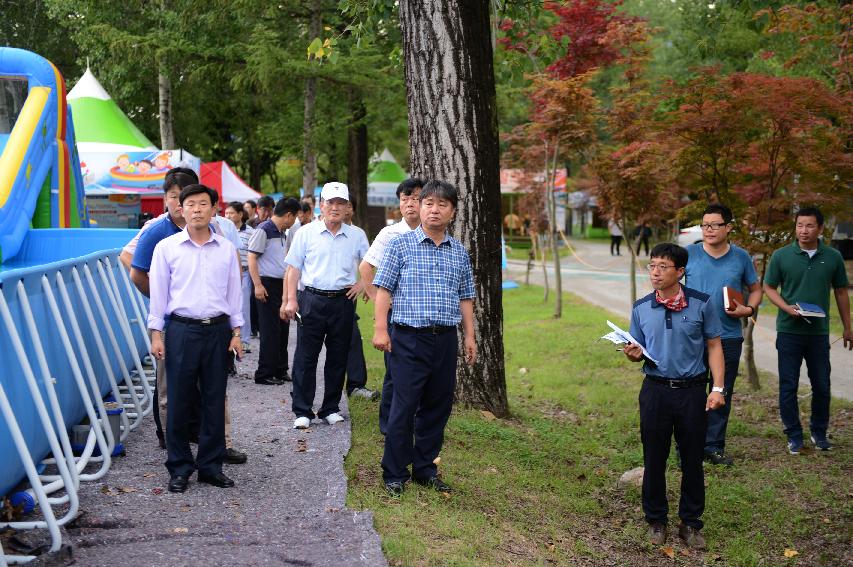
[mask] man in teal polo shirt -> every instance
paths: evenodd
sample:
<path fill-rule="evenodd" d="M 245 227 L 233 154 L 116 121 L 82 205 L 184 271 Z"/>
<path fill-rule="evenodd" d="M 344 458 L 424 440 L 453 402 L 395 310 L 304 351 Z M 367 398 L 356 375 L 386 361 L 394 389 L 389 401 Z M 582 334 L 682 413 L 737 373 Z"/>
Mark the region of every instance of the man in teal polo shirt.
<path fill-rule="evenodd" d="M 833 447 L 827 438 L 830 400 L 829 313 L 829 290 L 833 288 L 843 327 L 844 348 L 853 349 L 847 274 L 841 253 L 819 241 L 824 227 L 824 219 L 820 210 L 814 207 L 805 207 L 798 211 L 795 218 L 795 242 L 773 253 L 765 278 L 764 289 L 767 296 L 779 309 L 776 326 L 779 375 L 779 397 L 780 413 L 788 443 L 788 450 L 793 455 L 799 454 L 803 446 L 803 433 L 800 421 L 797 394 L 801 364 L 805 358 L 812 390 L 810 429 L 812 442 L 818 450 L 827 451 Z M 827 317 L 803 317 L 796 307 L 796 303 L 811 303 L 819 306 Z"/>

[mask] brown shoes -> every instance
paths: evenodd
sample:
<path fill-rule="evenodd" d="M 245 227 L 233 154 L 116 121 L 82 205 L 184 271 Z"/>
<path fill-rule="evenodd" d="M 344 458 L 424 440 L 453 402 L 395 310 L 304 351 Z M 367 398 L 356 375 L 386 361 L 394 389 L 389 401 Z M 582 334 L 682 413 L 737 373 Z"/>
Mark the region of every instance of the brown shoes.
<path fill-rule="evenodd" d="M 648 536 L 651 543 L 656 546 L 663 546 L 666 542 L 668 533 L 666 525 L 661 523 L 653 523 L 649 525 Z"/>
<path fill-rule="evenodd" d="M 683 524 L 679 525 L 679 536 L 686 544 L 689 548 L 697 550 L 706 550 L 706 542 L 699 529 Z"/>

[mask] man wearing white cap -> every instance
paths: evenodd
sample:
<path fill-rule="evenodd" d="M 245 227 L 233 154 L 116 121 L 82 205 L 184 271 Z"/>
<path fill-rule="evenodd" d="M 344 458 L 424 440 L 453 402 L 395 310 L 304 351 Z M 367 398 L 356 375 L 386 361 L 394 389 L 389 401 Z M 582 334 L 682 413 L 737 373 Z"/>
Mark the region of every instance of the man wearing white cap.
<path fill-rule="evenodd" d="M 319 198 L 323 219 L 301 227 L 294 236 L 285 261 L 290 267 L 287 273 L 287 303 L 283 314 L 286 319 L 297 319 L 297 344 L 292 368 L 293 387 L 292 394 L 293 410 L 296 417 L 293 428 L 306 429 L 314 417 L 313 404 L 316 388 L 316 374 L 319 354 L 324 342 L 327 348 L 324 375 L 325 392 L 322 404 L 316 416 L 332 425 L 344 420 L 339 411 L 355 312 L 354 300 L 362 290 L 362 284 L 357 282 L 357 266 L 368 250 L 369 245 L 364 232 L 343 223 L 345 209 L 349 200 L 349 192 L 345 183 L 331 182 L 324 185 Z M 305 289 L 297 300 L 297 285 L 300 281 Z"/>

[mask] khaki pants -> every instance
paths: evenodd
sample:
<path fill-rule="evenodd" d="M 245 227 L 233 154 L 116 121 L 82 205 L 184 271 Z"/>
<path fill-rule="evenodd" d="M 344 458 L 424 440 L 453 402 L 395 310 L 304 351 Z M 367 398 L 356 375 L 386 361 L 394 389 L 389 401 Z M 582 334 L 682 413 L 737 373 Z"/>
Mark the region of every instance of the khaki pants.
<path fill-rule="evenodd" d="M 165 431 L 167 423 L 167 380 L 165 368 L 165 360 L 156 362 L 156 380 L 158 392 L 160 418 Z M 231 420 L 229 402 L 226 394 L 225 403 L 224 419 L 225 425 L 225 445 L 227 449 L 233 448 L 231 433 Z"/>

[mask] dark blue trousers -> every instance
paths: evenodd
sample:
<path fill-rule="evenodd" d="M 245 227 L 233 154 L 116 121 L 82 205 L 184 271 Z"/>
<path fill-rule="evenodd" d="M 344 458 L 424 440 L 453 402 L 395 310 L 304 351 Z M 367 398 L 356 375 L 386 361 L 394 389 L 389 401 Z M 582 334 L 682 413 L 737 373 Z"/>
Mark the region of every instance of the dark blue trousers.
<path fill-rule="evenodd" d="M 352 334 L 355 309 L 354 302 L 345 296 L 325 297 L 306 290 L 299 295 L 299 310 L 303 323 L 297 327 L 297 344 L 294 356 L 293 369 L 292 409 L 296 417 L 314 418 L 313 405 L 316 388 L 316 375 L 319 355 L 324 343 L 326 347 L 326 357 L 324 369 L 324 398 L 316 417 L 323 418 L 339 410 Z"/>
<path fill-rule="evenodd" d="M 190 476 L 197 468 L 202 474 L 211 475 L 222 472 L 222 461 L 225 451 L 225 431 L 224 416 L 229 352 L 228 347 L 232 336 L 228 321 L 206 326 L 169 320 L 166 327 L 165 339 L 168 405 L 166 440 L 168 455 L 166 466 L 172 476 L 181 475 Z M 200 398 L 200 423 L 198 453 L 194 460 L 190 447 L 190 419 Z"/>
<path fill-rule="evenodd" d="M 261 281 L 268 294 L 267 302 L 258 302 L 257 306 L 260 337 L 259 358 L 258 366 L 254 376 L 255 379 L 283 378 L 287 375 L 288 367 L 288 351 L 289 323 L 280 319 L 280 310 L 283 294 L 283 278 L 261 277 Z"/>
<path fill-rule="evenodd" d="M 723 407 L 707 412 L 707 425 L 705 447 L 705 453 L 721 452 L 725 451 L 726 432 L 731 409 L 732 396 L 735 382 L 738 372 L 743 342 L 743 338 L 730 338 L 721 340 L 723 351 L 725 367 L 724 383 L 726 390 L 725 403 Z M 708 393 L 713 385 L 711 380 Z"/>
<path fill-rule="evenodd" d="M 433 461 L 439 454 L 442 447 L 445 427 L 451 413 L 456 381 L 457 351 L 457 334 L 455 329 L 438 334 L 417 331 L 396 327 L 392 336 L 392 351 L 389 358 L 390 371 L 394 378 L 394 390 L 386 432 L 384 454 L 382 460 L 384 482 L 404 482 L 411 476 L 417 479 L 427 479 L 437 475 L 437 468 Z M 412 464 L 412 475 L 407 469 Z"/>
<path fill-rule="evenodd" d="M 390 370 L 390 353 L 383 351 L 383 358 L 386 371 L 383 380 L 379 412 L 379 429 L 381 434 L 385 436 L 393 395 L 393 381 Z M 389 334 L 393 342 L 393 326 L 391 322 L 391 311 L 389 308 L 387 327 Z"/>
<path fill-rule="evenodd" d="M 642 507 L 648 523 L 667 523 L 668 507 L 666 484 L 666 467 L 673 435 L 679 447 L 682 465 L 681 493 L 679 507 L 679 516 L 684 524 L 701 529 L 703 524 L 700 518 L 704 510 L 705 498 L 703 459 L 703 450 L 705 438 L 705 421 L 706 389 L 698 385 L 692 388 L 674 389 L 666 385 L 652 382 L 647 379 L 643 383 L 639 396 L 641 433 L 645 469 L 642 488 Z"/>
<path fill-rule="evenodd" d="M 348 356 L 346 375 L 346 389 L 348 394 L 351 394 L 353 390 L 365 387 L 367 382 L 367 374 L 366 363 L 363 350 L 363 340 L 358 323 L 359 317 L 357 313 L 354 313 L 353 326 L 352 334 Z"/>
<path fill-rule="evenodd" d="M 803 440 L 803 432 L 799 416 L 798 391 L 800 368 L 805 359 L 812 390 L 810 429 L 816 437 L 824 437 L 828 428 L 830 403 L 830 375 L 831 369 L 829 352 L 830 348 L 828 335 L 802 335 L 778 332 L 776 342 L 778 357 L 779 379 L 779 406 L 785 433 L 789 439 Z"/>

